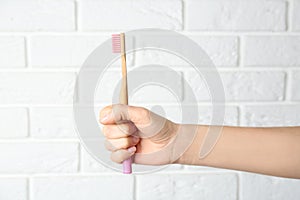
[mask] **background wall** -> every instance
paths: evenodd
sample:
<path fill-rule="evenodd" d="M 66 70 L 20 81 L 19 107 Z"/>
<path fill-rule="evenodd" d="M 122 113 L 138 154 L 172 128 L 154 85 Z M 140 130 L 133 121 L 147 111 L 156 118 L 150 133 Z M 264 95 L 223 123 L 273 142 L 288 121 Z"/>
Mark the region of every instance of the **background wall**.
<path fill-rule="evenodd" d="M 114 32 L 151 27 L 175 30 L 192 37 L 210 56 L 219 70 L 224 83 L 227 100 L 226 118 L 225 123 L 229 125 L 258 126 L 277 126 L 300 125 L 300 0 L 263 0 L 257 1 L 219 0 L 146 0 L 135 1 L 129 0 L 112 1 L 80 0 L 0 0 L 0 7 L 0 200 L 46 200 L 119 199 L 225 199 L 231 200 L 270 199 L 300 199 L 300 180 L 279 178 L 235 171 L 209 168 L 175 165 L 157 173 L 145 175 L 123 175 L 105 168 L 93 160 L 80 145 L 74 127 L 72 116 L 72 101 L 75 78 L 79 68 L 90 52 Z M 173 111 L 177 104 L 160 88 L 150 87 L 139 93 L 132 102 L 148 105 L 163 105 L 169 118 L 176 120 L 178 116 Z M 196 92 L 202 112 L 199 114 L 203 122 L 209 122 L 210 116 L 208 99 L 191 70 L 183 66 L 177 66 L 183 77 L 191 83 Z M 151 61 L 160 62 L 159 54 L 154 53 L 143 58 L 139 57 L 134 58 L 129 67 Z M 115 81 L 112 76 L 108 76 L 107 88 Z M 185 86 L 179 79 L 178 85 L 179 90 L 184 91 Z M 108 104 L 110 97 L 102 96 L 103 104 Z M 182 91 L 182 101 L 189 101 L 185 97 Z"/>

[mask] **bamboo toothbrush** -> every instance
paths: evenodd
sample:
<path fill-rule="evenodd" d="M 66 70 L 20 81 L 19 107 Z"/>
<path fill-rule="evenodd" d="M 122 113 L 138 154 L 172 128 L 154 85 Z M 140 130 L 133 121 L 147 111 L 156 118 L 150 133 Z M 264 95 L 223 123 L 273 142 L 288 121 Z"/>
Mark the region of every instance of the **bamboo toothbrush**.
<path fill-rule="evenodd" d="M 126 60 L 125 41 L 125 34 L 123 33 L 119 33 L 121 34 L 113 34 L 112 37 L 112 49 L 113 53 L 119 53 L 121 54 L 122 66 L 122 82 L 120 94 L 120 103 L 123 104 L 128 105 L 128 99 L 127 80 L 127 73 Z M 132 162 L 131 158 L 130 158 L 122 162 L 123 166 L 123 173 L 126 174 L 131 174 L 132 172 Z"/>

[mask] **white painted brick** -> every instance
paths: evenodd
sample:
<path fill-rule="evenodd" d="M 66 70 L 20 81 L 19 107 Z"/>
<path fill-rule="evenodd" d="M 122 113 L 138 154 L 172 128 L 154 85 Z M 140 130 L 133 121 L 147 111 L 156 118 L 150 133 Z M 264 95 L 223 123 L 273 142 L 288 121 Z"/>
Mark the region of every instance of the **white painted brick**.
<path fill-rule="evenodd" d="M 116 30 L 148 28 L 152 28 L 173 29 L 177 30 L 182 28 L 182 8 L 181 1 L 177 0 L 155 0 L 149 1 L 145 0 L 137 1 L 130 0 L 110 1 L 105 1 L 86 0 L 78 2 L 79 8 L 79 29 L 84 30 Z"/>
<path fill-rule="evenodd" d="M 183 95 L 181 78 L 181 74 L 175 77 L 169 72 L 162 72 L 158 70 L 154 71 L 139 71 L 134 74 L 134 77 L 130 75 L 130 70 L 128 70 L 128 83 L 129 91 L 131 90 L 130 88 L 138 89 L 131 96 L 129 92 L 129 102 L 132 104 L 143 102 L 149 102 L 153 103 L 164 102 L 176 102 L 177 100 L 175 96 L 165 88 L 161 86 L 158 86 L 150 82 L 143 81 L 147 76 L 156 77 L 154 76 L 160 77 L 166 81 L 171 85 L 175 86 L 174 92 L 176 93 L 180 101 Z M 105 102 L 106 104 L 117 103 L 119 95 L 119 91 L 117 87 L 118 84 L 121 79 L 121 71 L 107 71 L 99 77 L 96 91 L 95 92 L 95 102 L 100 103 Z M 80 101 L 85 102 L 89 102 L 87 91 L 83 88 L 83 84 L 79 84 L 79 97 Z M 93 72 L 88 72 L 86 71 L 79 81 L 86 83 L 91 79 L 97 75 Z M 140 82 L 146 84 L 146 85 L 140 88 L 141 85 L 136 86 L 135 82 Z M 114 91 L 118 93 L 116 94 L 117 99 L 113 102 Z"/>
<path fill-rule="evenodd" d="M 241 193 L 241 198 L 244 200 L 254 200 L 252 199 L 261 200 L 271 199 L 274 200 L 280 200 L 284 199 L 295 200 L 299 199 L 300 193 L 300 181 L 295 179 L 291 179 L 268 176 L 246 173 L 242 173 L 241 180 L 241 186 L 242 184 Z"/>
<path fill-rule="evenodd" d="M 222 74 L 222 80 L 224 84 L 225 90 L 226 100 L 239 101 L 268 101 L 270 100 L 279 101 L 283 100 L 284 96 L 285 77 L 285 73 L 279 72 L 264 71 L 262 72 L 242 72 L 226 73 Z"/>
<path fill-rule="evenodd" d="M 264 30 L 270 30 L 277 31 L 284 30 L 286 26 L 285 23 L 285 5 L 286 5 L 284 1 L 261 1 L 257 0 L 251 1 L 204 1 L 188 0 L 186 6 L 186 18 L 187 16 L 186 25 L 187 30 L 248 30 L 255 30 L 259 31 Z"/>
<path fill-rule="evenodd" d="M 186 171 L 190 173 L 192 172 L 196 173 L 194 172 L 208 172 L 212 173 L 212 172 L 216 173 L 221 172 L 238 172 L 234 170 L 230 170 L 219 168 L 209 167 L 205 166 L 191 165 L 184 165 L 184 171 Z"/>
<path fill-rule="evenodd" d="M 26 109 L 24 108 L 1 108 L 0 111 L 0 138 L 20 138 L 28 136 L 28 114 Z"/>
<path fill-rule="evenodd" d="M 206 199 L 210 200 L 215 199 L 228 199 L 232 200 L 237 199 L 237 179 L 236 175 L 232 174 L 184 174 L 156 175 L 152 174 L 148 175 L 137 176 L 137 199 L 146 200 L 155 199 L 159 200 L 160 199 L 196 199 L 194 200 L 202 199 Z"/>
<path fill-rule="evenodd" d="M 0 146 L 0 173 L 51 173 L 72 172 L 76 172 L 78 165 L 78 144 L 74 143 L 35 143 L 2 143 Z"/>
<path fill-rule="evenodd" d="M 77 134 L 75 128 L 74 120 L 73 115 L 73 107 L 36 107 L 31 109 L 31 126 L 30 124 L 31 129 L 30 136 L 36 138 L 77 138 Z"/>
<path fill-rule="evenodd" d="M 292 24 L 293 30 L 300 31 L 300 11 L 299 13 L 300 7 L 300 1 L 298 0 L 294 0 L 293 2 L 294 6 L 293 13 Z"/>
<path fill-rule="evenodd" d="M 300 99 L 300 91 L 299 93 L 300 85 L 300 71 L 294 71 L 292 74 L 292 82 L 291 95 L 291 99 L 294 100 L 299 101 Z"/>
<path fill-rule="evenodd" d="M 0 178 L 0 199 L 7 200 L 27 200 L 27 183 L 26 179 L 22 178 Z"/>
<path fill-rule="evenodd" d="M 25 41 L 23 37 L 13 36 L 1 36 L 0 39 L 0 58 L 1 56 L 0 63 L 0 68 L 23 67 L 25 66 Z"/>
<path fill-rule="evenodd" d="M 231 66 L 229 67 L 237 66 L 238 58 L 238 39 L 235 37 L 217 36 L 202 36 L 188 35 L 186 36 L 195 41 L 199 46 L 208 56 L 216 66 Z M 136 52 L 136 65 L 157 64 L 165 65 L 170 66 L 185 66 L 190 64 L 183 60 L 179 57 L 170 53 L 160 50 L 154 50 L 142 50 Z M 177 40 L 178 46 L 180 46 L 183 41 Z"/>
<path fill-rule="evenodd" d="M 51 1 L 45 0 L 41 1 L 35 0 L 29 0 L 25 1 L 19 0 L 13 0 L 6 2 L 1 6 L 0 19 L 0 30 L 3 31 L 65 31 L 74 30 L 75 26 L 75 14 L 74 2 L 70 0 L 57 0 Z"/>
<path fill-rule="evenodd" d="M 0 103 L 4 104 L 23 103 L 49 103 L 53 104 L 62 103 L 72 103 L 73 99 L 74 89 L 76 75 L 75 73 L 61 72 L 63 73 L 49 72 L 45 73 L 35 72 L 31 73 L 27 72 L 21 72 L 17 73 L 9 72 L 2 72 L 0 75 Z"/>
<path fill-rule="evenodd" d="M 83 146 L 82 145 L 81 152 L 81 170 L 84 172 L 95 172 L 99 173 L 106 172 L 116 172 L 113 170 L 108 168 L 100 163 L 95 159 L 87 152 Z M 100 145 L 104 145 L 104 143 L 102 144 L 98 144 Z"/>
<path fill-rule="evenodd" d="M 108 199 L 129 200 L 133 199 L 133 177 L 128 175 L 116 175 L 112 176 L 107 175 L 103 176 L 83 177 L 66 177 L 34 178 L 32 181 L 32 195 L 34 200 L 51 200 L 55 199 L 72 200 L 80 200 L 87 199 L 91 200 Z"/>
<path fill-rule="evenodd" d="M 241 120 L 242 125 L 249 126 L 299 126 L 300 124 L 299 118 L 300 108 L 300 104 L 298 105 L 270 105 L 246 106 L 242 109 Z"/>
<path fill-rule="evenodd" d="M 110 36 L 50 36 L 32 36 L 29 41 L 30 41 L 31 61 L 31 65 L 35 67 L 78 67 L 82 65 L 89 55 L 94 49 L 100 45 L 105 41 L 109 39 L 110 40 Z"/>
<path fill-rule="evenodd" d="M 221 72 L 220 75 L 223 85 L 225 92 L 225 97 L 227 101 L 255 101 L 282 100 L 284 95 L 285 73 L 281 72 L 274 72 L 262 71 L 260 72 Z M 191 87 L 198 101 L 210 101 L 209 89 L 206 85 L 204 79 L 197 74 L 192 71 L 185 72 L 185 78 L 186 84 L 184 88 Z M 185 101 L 192 101 L 189 94 L 185 94 Z M 209 74 L 210 72 L 206 72 Z"/>
<path fill-rule="evenodd" d="M 244 51 L 244 62 L 245 66 L 295 66 L 300 65 L 300 56 L 299 58 L 300 50 L 300 36 L 250 36 L 245 38 Z"/>

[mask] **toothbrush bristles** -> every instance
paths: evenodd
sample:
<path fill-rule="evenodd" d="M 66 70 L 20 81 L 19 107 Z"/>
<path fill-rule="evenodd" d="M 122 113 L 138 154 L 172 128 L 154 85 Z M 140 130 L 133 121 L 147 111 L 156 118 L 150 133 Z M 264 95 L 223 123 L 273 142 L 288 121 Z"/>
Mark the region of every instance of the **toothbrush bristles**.
<path fill-rule="evenodd" d="M 113 34 L 112 37 L 112 52 L 115 53 L 121 53 L 121 38 L 120 34 Z"/>

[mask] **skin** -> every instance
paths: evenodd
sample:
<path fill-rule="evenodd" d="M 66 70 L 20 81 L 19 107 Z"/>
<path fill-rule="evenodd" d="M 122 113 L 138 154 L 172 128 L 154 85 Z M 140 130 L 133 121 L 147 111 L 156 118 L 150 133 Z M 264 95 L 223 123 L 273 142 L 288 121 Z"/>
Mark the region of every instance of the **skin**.
<path fill-rule="evenodd" d="M 185 124 L 177 124 L 154 113 L 142 107 L 138 107 L 123 105 L 106 106 L 100 113 L 100 121 L 103 125 L 103 133 L 106 138 L 105 146 L 111 153 L 111 159 L 117 163 L 121 163 L 132 155 L 134 163 L 150 165 L 177 164 L 196 165 L 238 170 L 282 177 L 300 179 L 300 127 L 260 128 L 238 127 L 223 127 L 221 136 L 211 152 L 205 157 L 200 160 L 199 155 L 201 145 L 210 126 Z M 182 138 L 196 130 L 195 136 L 188 147 L 181 154 L 176 153 L 182 143 Z"/>

